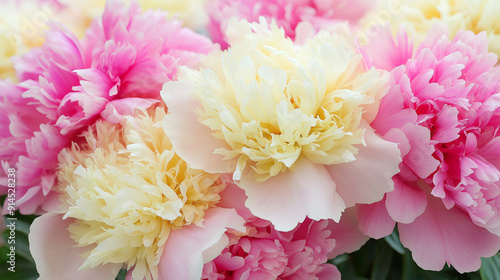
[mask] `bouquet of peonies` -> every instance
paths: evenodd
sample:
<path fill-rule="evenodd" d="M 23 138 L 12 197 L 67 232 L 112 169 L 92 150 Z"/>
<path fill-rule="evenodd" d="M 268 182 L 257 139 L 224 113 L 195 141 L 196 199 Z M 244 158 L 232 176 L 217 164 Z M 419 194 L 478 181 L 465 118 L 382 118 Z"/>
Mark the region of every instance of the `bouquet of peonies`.
<path fill-rule="evenodd" d="M 0 0 L 0 192 L 2 199 L 1 279 L 83 280 L 286 279 L 500 279 L 500 188 L 500 24 L 500 2 L 496 0 L 413 1 L 407 0 L 287 0 L 107 0 Z"/>

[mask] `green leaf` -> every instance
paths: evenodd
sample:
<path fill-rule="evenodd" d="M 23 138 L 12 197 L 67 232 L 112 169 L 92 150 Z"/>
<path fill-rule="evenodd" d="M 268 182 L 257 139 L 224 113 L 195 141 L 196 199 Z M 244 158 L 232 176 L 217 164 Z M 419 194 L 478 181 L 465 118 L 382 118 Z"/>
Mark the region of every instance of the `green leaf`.
<path fill-rule="evenodd" d="M 29 235 L 31 223 L 27 222 L 19 219 L 15 221 L 16 227 L 16 232 L 20 232 L 26 235 L 27 236 Z"/>
<path fill-rule="evenodd" d="M 121 269 L 115 279 L 116 280 L 124 280 L 126 276 L 127 272 L 127 270 L 123 269 Z"/>
<path fill-rule="evenodd" d="M 328 262 L 336 266 L 340 265 L 345 262 L 348 262 L 350 259 L 348 254 L 341 254 Z"/>
<path fill-rule="evenodd" d="M 490 258 L 482 258 L 482 262 L 480 270 L 480 274 L 482 279 L 485 280 L 493 280 L 500 279 L 500 255 L 498 252 L 496 255 Z"/>
<path fill-rule="evenodd" d="M 403 265 L 403 271 L 402 280 L 415 280 L 417 279 L 416 275 L 418 268 L 418 267 L 411 257 L 411 253 L 410 251 L 406 249 L 405 251 Z"/>
<path fill-rule="evenodd" d="M 384 237 L 384 240 L 397 252 L 402 255 L 405 254 L 405 250 L 403 246 L 400 241 L 397 230 L 396 228 L 389 236 Z"/>
<path fill-rule="evenodd" d="M 388 246 L 386 242 L 378 241 L 376 246 L 373 266 L 371 276 L 371 280 L 384 280 L 388 277 L 391 266 L 392 261 L 393 251 L 390 246 Z"/>

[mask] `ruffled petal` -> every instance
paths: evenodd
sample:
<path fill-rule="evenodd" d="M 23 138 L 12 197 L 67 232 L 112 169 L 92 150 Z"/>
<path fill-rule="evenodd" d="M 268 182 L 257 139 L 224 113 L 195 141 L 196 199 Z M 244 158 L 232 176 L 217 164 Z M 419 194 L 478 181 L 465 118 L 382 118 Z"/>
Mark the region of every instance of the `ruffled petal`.
<path fill-rule="evenodd" d="M 345 210 L 339 223 L 329 222 L 327 229 L 331 231 L 331 235 L 335 240 L 335 248 L 327 255 L 328 259 L 332 259 L 341 254 L 346 253 L 350 253 L 356 251 L 362 247 L 370 238 L 360 230 L 358 226 L 358 221 L 357 217 L 356 208 L 350 207 Z"/>
<path fill-rule="evenodd" d="M 416 218 L 423 213 L 427 204 L 426 193 L 419 187 L 417 182 L 401 182 L 400 180 L 394 179 L 395 185 L 393 192 L 387 193 L 385 203 L 388 213 L 395 221 L 403 223 L 411 223 Z"/>
<path fill-rule="evenodd" d="M 428 200 L 427 207 L 424 213 L 418 217 L 415 221 L 409 224 L 398 224 L 398 227 L 402 244 L 412 251 L 412 257 L 419 266 L 425 269 L 439 271 L 447 263 L 451 265 L 460 273 L 475 271 L 479 269 L 481 265 L 481 257 L 485 258 L 490 257 L 497 253 L 500 246 L 500 237 L 489 232 L 485 229 L 474 225 L 469 216 L 464 212 L 456 207 L 450 209 L 446 209 L 441 200 L 428 194 Z"/>
<path fill-rule="evenodd" d="M 386 236 L 392 233 L 396 223 L 390 216 L 387 210 L 384 200 L 371 204 L 360 204 L 356 206 L 358 212 L 359 227 L 363 233 L 373 238 L 378 239 Z"/>
<path fill-rule="evenodd" d="M 271 221 L 277 230 L 282 231 L 290 231 L 300 222 L 304 220 L 306 216 L 313 220 L 328 219 L 332 219 L 338 222 L 345 207 L 343 200 L 336 191 L 336 187 L 334 183 L 323 165 L 319 165 L 311 162 L 304 157 L 300 157 L 295 164 L 295 170 L 279 174 L 263 182 L 257 182 L 250 174 L 244 174 L 241 179 L 238 185 L 244 190 L 248 198 L 245 204 L 255 216 Z"/>
<path fill-rule="evenodd" d="M 202 274 L 203 265 L 217 256 L 228 243 L 228 238 L 225 234 L 227 229 L 233 229 L 241 232 L 245 232 L 244 219 L 239 216 L 234 209 L 216 208 L 212 208 L 205 212 L 203 227 L 200 227 L 193 224 L 171 232 L 165 245 L 165 249 L 159 263 L 159 279 L 167 280 L 188 279 L 200 279 Z"/>
<path fill-rule="evenodd" d="M 35 219 L 31 226 L 29 235 L 30 251 L 36 263 L 37 270 L 40 275 L 39 280 L 63 280 L 70 279 L 77 280 L 100 279 L 105 280 L 107 279 L 114 280 L 121 267 L 121 264 L 107 264 L 84 270 L 78 270 L 85 260 L 81 256 L 89 250 L 85 247 L 77 247 L 77 243 L 73 241 L 67 228 L 73 221 L 70 219 L 63 220 L 61 215 L 53 213 L 47 213 Z"/>
<path fill-rule="evenodd" d="M 366 146 L 361 146 L 353 162 L 327 166 L 327 169 L 337 186 L 337 191 L 344 201 L 347 207 L 352 206 L 357 203 L 372 203 L 381 200 L 386 192 L 392 191 L 394 184 L 391 177 L 399 172 L 398 166 L 401 161 L 400 153 L 396 143 L 389 142 L 384 140 L 375 134 L 371 128 L 367 126 L 365 134 L 365 138 Z"/>
<path fill-rule="evenodd" d="M 213 173 L 229 173 L 234 171 L 237 162 L 231 160 L 224 160 L 222 155 L 214 154 L 215 150 L 221 148 L 230 149 L 227 143 L 214 137 L 210 128 L 204 125 L 198 121 L 195 111 L 200 104 L 189 94 L 193 90 L 190 82 L 167 82 L 163 87 L 161 94 L 163 99 L 167 105 L 169 114 L 165 118 L 163 124 L 165 132 L 171 141 L 177 154 L 187 162 L 194 168 Z"/>

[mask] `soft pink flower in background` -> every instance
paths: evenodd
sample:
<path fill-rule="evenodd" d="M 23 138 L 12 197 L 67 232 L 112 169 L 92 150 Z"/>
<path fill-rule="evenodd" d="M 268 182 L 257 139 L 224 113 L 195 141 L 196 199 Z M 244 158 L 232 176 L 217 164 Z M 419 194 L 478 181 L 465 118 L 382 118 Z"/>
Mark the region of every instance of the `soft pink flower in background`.
<path fill-rule="evenodd" d="M 357 223 L 353 207 L 348 209 L 338 224 L 331 220 L 314 221 L 307 219 L 291 231 L 285 232 L 276 230 L 270 222 L 253 216 L 248 209 L 244 207 L 245 197 L 244 192 L 233 185 L 228 185 L 221 195 L 219 206 L 228 207 L 235 207 L 240 215 L 246 219 L 247 234 L 243 236 L 233 236 L 229 245 L 224 249 L 220 255 L 211 262 L 205 264 L 202 279 L 214 280 L 221 279 L 340 279 L 340 273 L 334 265 L 327 263 L 327 260 L 343 253 L 357 250 L 369 239 L 357 227 Z"/>
<path fill-rule="evenodd" d="M 395 187 L 382 201 L 371 205 L 360 206 L 360 225 L 364 232 L 376 238 L 390 234 L 397 221 L 401 242 L 412 251 L 414 260 L 424 269 L 441 270 L 445 263 L 451 264 L 461 273 L 479 269 L 481 262 L 480 257 L 490 257 L 500 250 L 500 157 L 500 69 L 496 67 L 497 55 L 488 52 L 488 42 L 484 32 L 476 35 L 469 31 L 460 31 L 450 43 L 445 27 L 435 26 L 427 38 L 412 55 L 412 45 L 401 29 L 395 41 L 387 27 L 377 38 L 361 49 L 368 65 L 391 71 L 390 91 L 382 100 L 379 113 L 371 125 L 387 140 L 398 142 L 404 159 L 400 166 L 401 172 L 394 177 Z"/>
<path fill-rule="evenodd" d="M 235 17 L 239 19 L 245 19 L 251 22 L 258 22 L 260 16 L 265 17 L 268 21 L 275 20 L 277 24 L 285 30 L 285 34 L 294 40 L 298 29 L 296 28 L 302 23 L 307 22 L 308 26 L 312 26 L 316 32 L 323 28 L 330 28 L 337 23 L 342 22 L 348 22 L 354 25 L 370 10 L 375 7 L 376 1 L 362 0 L 349 1 L 347 0 L 215 0 L 213 1 L 208 1 L 207 8 L 210 18 L 210 22 L 207 28 L 210 33 L 213 40 L 218 43 L 224 48 L 228 47 L 227 38 L 224 34 L 228 27 L 230 17 Z"/>
<path fill-rule="evenodd" d="M 159 92 L 163 83 L 175 79 L 179 65 L 196 66 L 200 54 L 210 52 L 214 48 L 210 40 L 182 26 L 179 21 L 166 21 L 164 12 L 150 11 L 140 14 L 138 5 L 134 2 L 128 7 L 116 1 L 109 1 L 102 19 L 94 22 L 87 32 L 85 38 L 81 40 L 61 26 L 54 24 L 46 36 L 46 42 L 40 49 L 34 49 L 16 62 L 17 76 L 22 81 L 19 86 L 2 82 L 1 86 L 7 89 L 0 91 L 3 108 L 0 119 L 3 134 L 0 155 L 4 167 L 8 164 L 18 169 L 17 195 L 17 206 L 23 214 L 39 213 L 49 206 L 51 199 L 47 199 L 54 184 L 58 152 L 77 139 L 78 134 L 89 125 L 101 118 L 114 123 L 119 122 L 123 115 L 131 114 L 135 108 L 146 108 L 159 101 Z M 7 193 L 3 185 L 1 193 Z"/>

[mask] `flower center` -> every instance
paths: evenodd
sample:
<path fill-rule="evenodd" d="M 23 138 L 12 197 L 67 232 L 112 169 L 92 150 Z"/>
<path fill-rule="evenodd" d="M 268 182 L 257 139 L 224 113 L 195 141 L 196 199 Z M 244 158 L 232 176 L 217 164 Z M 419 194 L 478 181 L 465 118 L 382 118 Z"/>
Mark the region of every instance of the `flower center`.
<path fill-rule="evenodd" d="M 201 104 L 197 111 L 199 121 L 209 127 L 215 137 L 225 141 L 231 148 L 214 150 L 219 154 L 224 155 L 226 159 L 238 159 L 234 179 L 239 180 L 243 172 L 251 172 L 257 181 L 264 181 L 277 174 L 293 168 L 299 157 L 304 156 L 313 162 L 321 164 L 335 164 L 352 161 L 358 150 L 355 146 L 363 143 L 364 129 L 360 127 L 363 111 L 363 105 L 375 102 L 373 96 L 382 92 L 385 82 L 374 70 L 365 72 L 359 56 L 344 43 L 327 41 L 332 38 L 320 38 L 304 46 L 295 46 L 272 30 L 269 38 L 254 38 L 257 43 L 256 50 L 249 50 L 248 44 L 255 44 L 254 41 L 235 44 L 222 55 L 222 65 L 213 66 L 199 74 L 189 73 L 183 78 L 194 79 L 199 87 L 194 94 Z"/>

